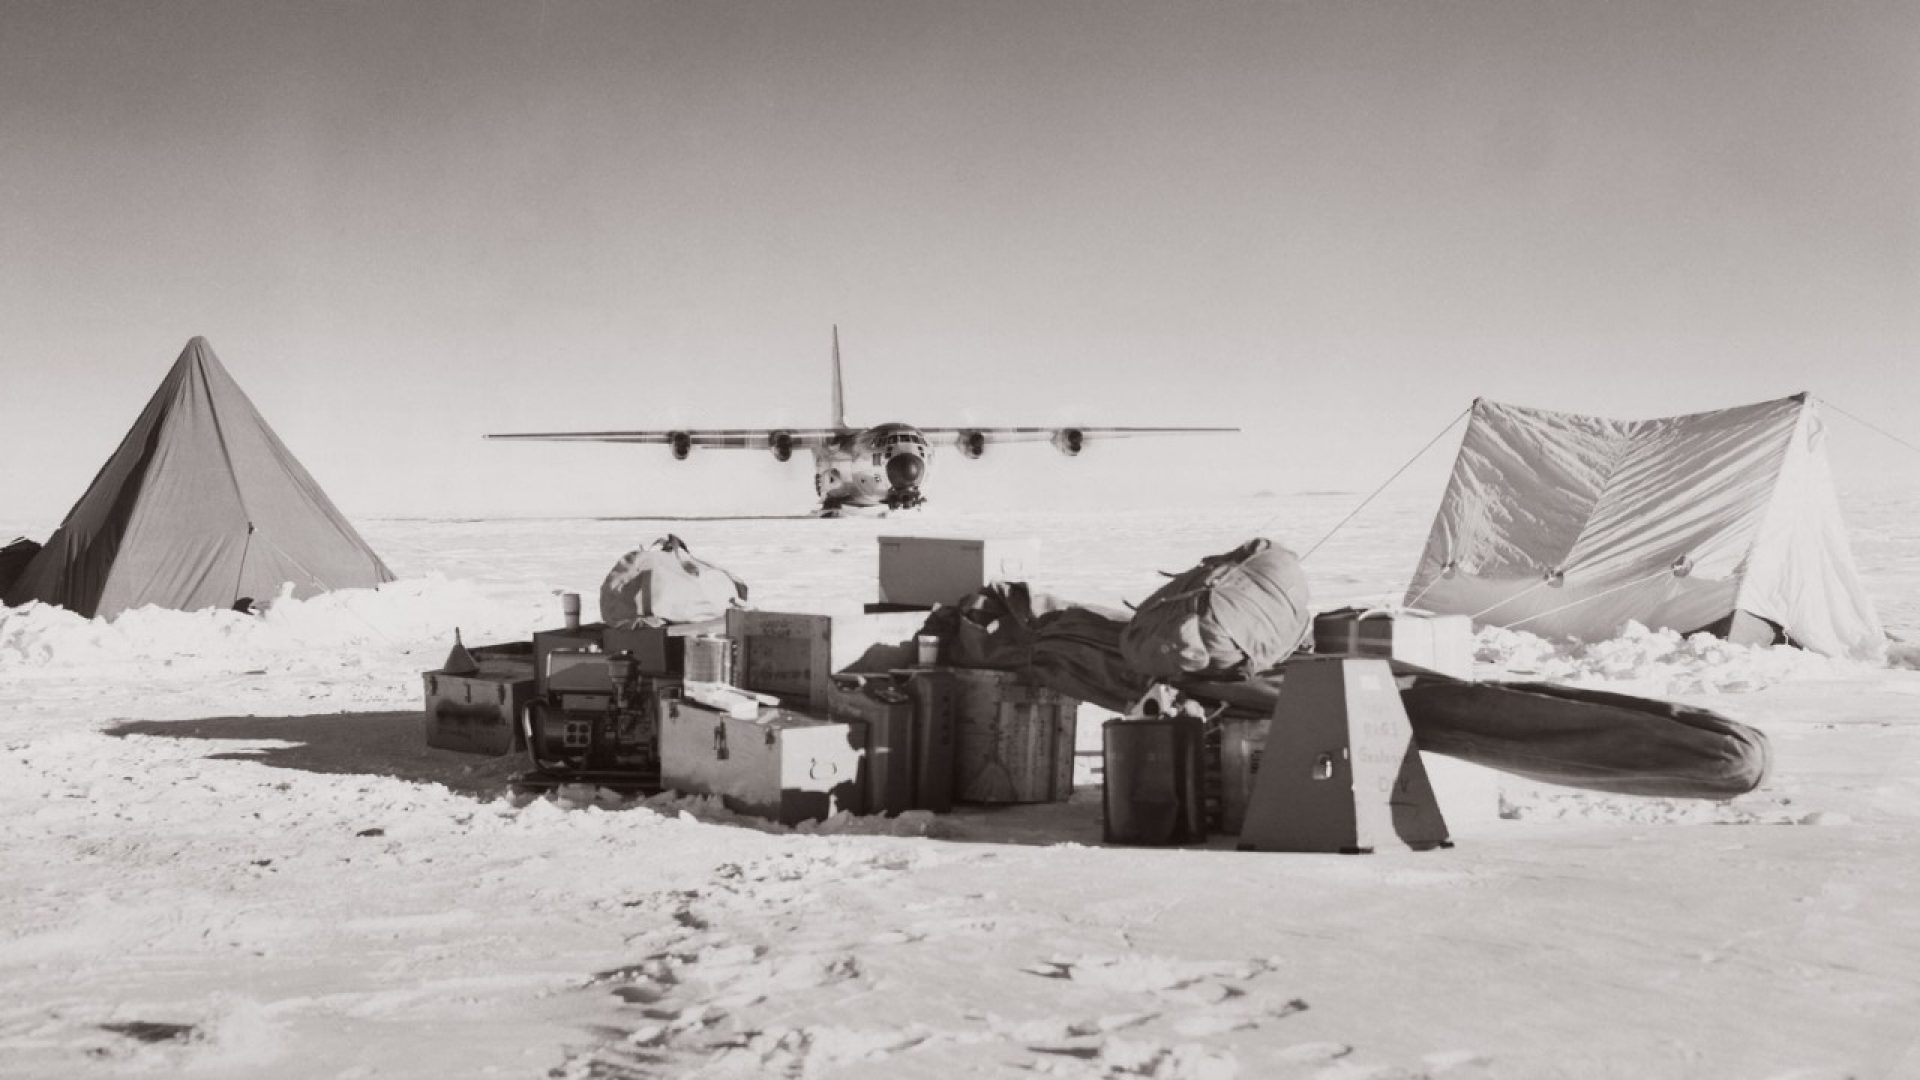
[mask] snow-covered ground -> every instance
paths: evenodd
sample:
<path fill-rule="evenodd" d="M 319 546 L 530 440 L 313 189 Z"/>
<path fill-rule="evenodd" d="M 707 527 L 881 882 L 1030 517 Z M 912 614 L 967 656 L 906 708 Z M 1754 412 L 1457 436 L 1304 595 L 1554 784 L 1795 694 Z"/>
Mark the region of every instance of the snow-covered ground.
<path fill-rule="evenodd" d="M 700 800 L 625 801 L 588 790 L 525 802 L 503 796 L 516 763 L 426 749 L 418 672 L 438 666 L 458 625 L 469 643 L 516 639 L 557 622 L 562 588 L 588 597 L 620 553 L 670 530 L 749 581 L 761 607 L 845 611 L 872 597 L 876 534 L 907 532 L 1037 536 L 1036 585 L 1085 602 L 1140 599 L 1169 571 L 1262 534 L 1304 550 L 1355 504 L 1354 495 L 1300 495 L 1148 512 L 925 515 L 890 521 L 364 521 L 361 529 L 404 580 L 386 589 L 277 603 L 265 616 L 139 611 L 104 625 L 38 606 L 0 614 L 0 1076 L 662 1076 L 1647 1077 L 1920 1077 L 1920 672 L 1626 629 L 1616 641 L 1578 647 L 1492 630 L 1479 637 L 1483 667 L 1685 699 L 1765 729 L 1776 768 L 1766 788 L 1727 805 L 1627 798 L 1501 782 L 1502 815 L 1457 813 L 1452 850 L 1340 857 L 1101 847 L 1097 787 L 1064 805 L 836 822 L 797 833 L 740 819 Z M 1307 563 L 1320 605 L 1397 595 L 1423 543 L 1433 500 L 1403 497 L 1372 506 Z M 1890 630 L 1920 640 L 1920 499 L 1848 498 L 1858 558 Z M 46 535 L 51 522 L 0 522 L 0 535 Z M 1081 745 L 1096 748 L 1098 714 L 1087 709 Z"/>

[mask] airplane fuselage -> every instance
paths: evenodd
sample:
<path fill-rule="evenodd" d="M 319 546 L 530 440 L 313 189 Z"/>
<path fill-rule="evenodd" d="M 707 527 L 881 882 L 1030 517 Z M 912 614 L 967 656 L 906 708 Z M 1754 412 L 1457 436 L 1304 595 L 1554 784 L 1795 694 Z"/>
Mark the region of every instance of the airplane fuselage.
<path fill-rule="evenodd" d="M 896 509 L 912 507 L 924 500 L 919 490 L 929 470 L 932 451 L 927 439 L 913 426 L 901 423 L 887 423 L 863 430 L 850 430 L 814 450 L 815 486 L 824 512 L 849 508 L 887 507 Z"/>

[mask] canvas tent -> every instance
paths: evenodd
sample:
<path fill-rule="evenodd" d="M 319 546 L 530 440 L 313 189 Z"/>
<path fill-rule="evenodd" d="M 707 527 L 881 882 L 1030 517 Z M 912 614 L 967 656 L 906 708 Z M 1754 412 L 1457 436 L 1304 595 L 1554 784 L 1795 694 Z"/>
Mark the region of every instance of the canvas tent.
<path fill-rule="evenodd" d="M 194 337 L 124 439 L 58 529 L 4 595 L 9 606 L 37 600 L 65 607 L 86 616 L 108 617 L 145 604 L 181 609 L 234 605 L 240 598 L 271 599 L 289 582 L 298 597 L 342 587 L 370 587 L 394 577 L 269 427 L 202 338 Z"/>
<path fill-rule="evenodd" d="M 1645 421 L 1621 421 L 1476 400 L 1448 487 L 1406 598 L 1408 607 L 1473 616 L 1477 623 L 1510 626 L 1546 636 L 1594 640 L 1614 637 L 1628 620 L 1684 632 L 1711 630 L 1737 639 L 1777 635 L 1824 654 L 1870 658 L 1883 653 L 1885 637 L 1855 569 L 1825 456 L 1822 421 L 1806 394 L 1724 410 Z"/>

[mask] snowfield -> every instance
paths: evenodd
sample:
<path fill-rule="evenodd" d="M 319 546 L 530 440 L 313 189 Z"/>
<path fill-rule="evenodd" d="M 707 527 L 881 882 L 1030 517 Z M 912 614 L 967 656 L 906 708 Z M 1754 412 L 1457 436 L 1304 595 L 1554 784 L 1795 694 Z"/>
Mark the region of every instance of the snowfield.
<path fill-rule="evenodd" d="M 1080 788 L 1071 804 L 831 821 L 795 831 L 735 816 L 708 800 L 569 789 L 538 800 L 505 795 L 518 762 L 427 749 L 419 672 L 438 667 L 458 626 L 469 644 L 517 639 L 559 622 L 558 590 L 582 592 L 591 616 L 600 579 L 621 554 L 670 530 L 750 583 L 759 607 L 846 612 L 872 597 L 877 534 L 1037 536 L 1036 588 L 1103 605 L 1141 599 L 1170 571 L 1261 534 L 1303 551 L 1354 505 L 1353 495 L 1302 495 L 1149 512 L 922 514 L 894 520 L 360 521 L 362 531 L 403 580 L 382 589 L 275 602 L 264 616 L 143 610 L 100 624 L 42 606 L 0 610 L 0 1071 L 7 1077 L 819 1077 L 1715 1077 L 1790 1080 L 1920 1076 L 1920 674 L 1908 645 L 1885 667 L 1624 626 L 1615 640 L 1580 646 L 1492 628 L 1478 635 L 1480 673 L 1560 680 L 1703 704 L 1768 732 L 1776 765 L 1765 788 L 1727 804 L 1593 795 L 1441 762 L 1437 774 L 1456 847 L 1351 857 L 1236 853 L 1225 838 L 1192 850 L 1101 846 L 1097 709 L 1082 710 Z M 1435 505 L 1423 496 L 1373 505 L 1307 562 L 1318 607 L 1399 596 Z M 1920 641 L 1920 499 L 1854 496 L 1844 501 L 1863 574 L 1893 634 Z M 8 529 L 44 538 L 52 522 L 11 522 Z"/>

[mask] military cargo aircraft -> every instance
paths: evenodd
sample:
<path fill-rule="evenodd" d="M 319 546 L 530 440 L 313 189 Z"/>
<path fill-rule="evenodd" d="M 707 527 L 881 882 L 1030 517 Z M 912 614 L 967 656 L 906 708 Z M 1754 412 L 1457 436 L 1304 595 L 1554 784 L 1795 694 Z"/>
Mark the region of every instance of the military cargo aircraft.
<path fill-rule="evenodd" d="M 508 440 L 666 444 L 676 460 L 685 460 L 694 448 L 762 449 L 784 463 L 799 449 L 810 450 L 814 458 L 815 487 L 821 516 L 912 508 L 924 502 L 921 488 L 927 476 L 935 441 L 950 442 L 963 458 L 980 459 L 989 443 L 1048 441 L 1067 457 L 1077 456 L 1090 440 L 1151 435 L 1237 432 L 1237 427 L 928 427 L 892 422 L 862 429 L 847 426 L 837 325 L 833 332 L 833 426 L 820 428 L 700 429 L 490 434 L 486 438 Z"/>

